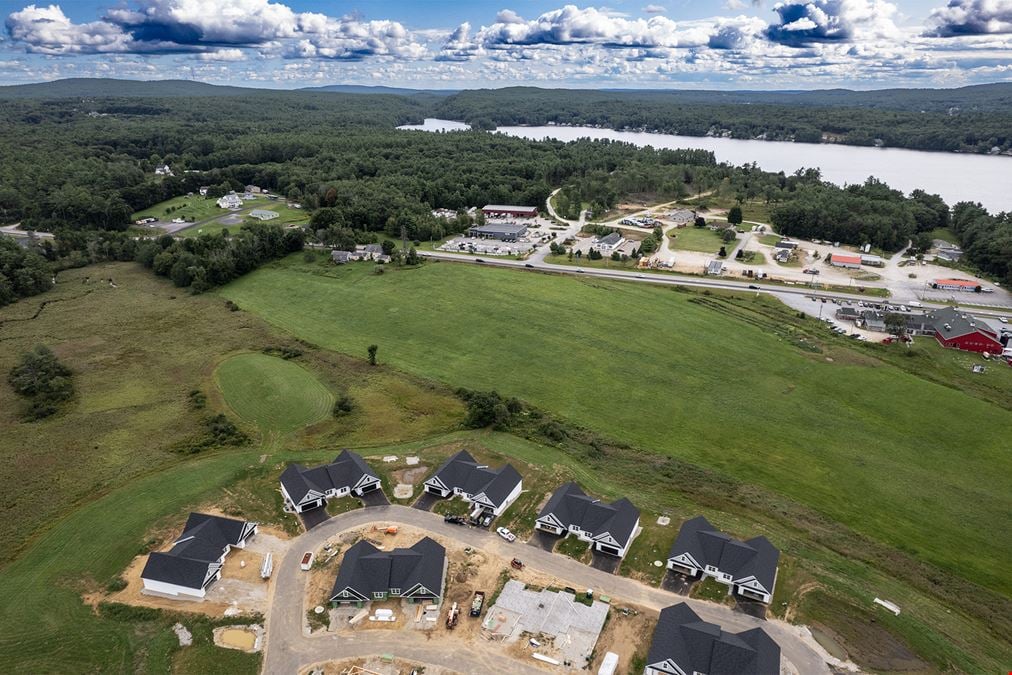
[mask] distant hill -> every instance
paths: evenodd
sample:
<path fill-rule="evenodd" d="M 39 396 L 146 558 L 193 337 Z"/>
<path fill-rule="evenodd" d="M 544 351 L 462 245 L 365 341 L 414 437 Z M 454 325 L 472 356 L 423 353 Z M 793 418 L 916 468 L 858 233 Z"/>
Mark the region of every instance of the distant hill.
<path fill-rule="evenodd" d="M 201 82 L 182 80 L 165 80 L 143 81 L 98 78 L 73 78 L 48 82 L 20 85 L 0 86 L 0 99 L 23 98 L 77 98 L 100 97 L 178 97 L 201 96 L 231 96 L 257 93 L 265 90 L 215 85 Z"/>
<path fill-rule="evenodd" d="M 301 88 L 297 91 L 327 92 L 361 94 L 383 94 L 409 96 L 420 94 L 426 94 L 440 96 L 449 96 L 457 93 L 461 90 L 443 90 L 415 89 L 379 86 L 337 84 L 322 86 Z"/>

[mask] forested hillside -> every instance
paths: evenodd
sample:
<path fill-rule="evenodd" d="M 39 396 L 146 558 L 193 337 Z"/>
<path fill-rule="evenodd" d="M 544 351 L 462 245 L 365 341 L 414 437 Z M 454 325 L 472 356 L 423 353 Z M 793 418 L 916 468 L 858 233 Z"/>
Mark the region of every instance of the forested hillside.
<path fill-rule="evenodd" d="M 131 238 L 81 234 L 128 230 L 133 213 L 208 185 L 217 195 L 253 183 L 301 204 L 311 215 L 308 236 L 328 245 L 341 245 L 372 240 L 378 232 L 420 240 L 436 239 L 467 226 L 466 217 L 448 221 L 433 217 L 433 208 L 459 210 L 492 202 L 542 205 L 552 190 L 560 186 L 571 217 L 586 203 L 596 212 L 607 211 L 628 194 L 649 194 L 669 200 L 714 190 L 741 203 L 762 200 L 770 209 L 772 221 L 783 233 L 900 250 L 911 238 L 949 224 L 949 207 L 936 196 L 916 192 L 908 197 L 872 179 L 865 184 L 841 188 L 822 182 L 817 170 L 788 175 L 717 163 L 712 153 L 695 150 L 654 150 L 611 141 L 537 142 L 478 131 L 434 134 L 393 129 L 396 125 L 419 120 L 444 104 L 437 97 L 254 91 L 242 95 L 0 100 L 0 223 L 22 222 L 23 228 L 57 232 L 56 244 L 41 248 L 52 269 L 36 256 L 9 251 L 0 278 L 0 293 L 6 301 L 45 290 L 49 271 L 101 260 L 138 258 L 179 284 L 200 290 L 223 282 L 274 256 L 215 241 L 175 246 L 161 242 L 162 264 L 156 264 L 150 247 L 137 246 Z M 965 241 L 968 261 L 989 273 L 1010 281 L 1007 215 L 992 216 L 974 205 L 962 205 L 953 231 Z M 539 92 L 533 99 L 548 104 L 559 92 Z M 155 166 L 170 165 L 174 176 L 156 176 Z M 268 246 L 273 251 L 292 250 L 296 243 Z M 583 91 L 574 102 L 593 100 Z"/>
<path fill-rule="evenodd" d="M 866 146 L 881 142 L 884 146 L 937 151 L 986 153 L 997 147 L 1001 152 L 1012 150 L 1012 85 L 991 85 L 960 90 L 894 90 L 883 92 L 848 92 L 844 91 L 793 93 L 775 92 L 641 92 L 552 90 L 529 88 L 465 91 L 436 103 L 437 117 L 465 121 L 482 129 L 506 125 L 543 125 L 548 123 L 599 126 L 616 129 L 639 129 L 691 136 L 728 133 L 738 139 L 790 140 L 809 143 L 829 142 Z"/>

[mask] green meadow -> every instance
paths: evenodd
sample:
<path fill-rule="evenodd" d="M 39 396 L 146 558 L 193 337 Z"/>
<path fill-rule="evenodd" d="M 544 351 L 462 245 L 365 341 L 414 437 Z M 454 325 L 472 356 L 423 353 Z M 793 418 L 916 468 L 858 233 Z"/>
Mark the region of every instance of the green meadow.
<path fill-rule="evenodd" d="M 378 344 L 380 362 L 454 386 L 494 390 L 517 397 L 610 438 L 698 464 L 781 493 L 879 541 L 1006 595 L 1012 586 L 1004 570 L 1012 554 L 1012 539 L 993 536 L 1012 524 L 1008 508 L 1012 471 L 1006 431 L 1012 426 L 1010 409 L 930 381 L 875 357 L 873 349 L 857 350 L 840 342 L 820 354 L 800 348 L 776 331 L 777 319 L 760 325 L 698 302 L 696 295 L 634 284 L 436 263 L 375 276 L 367 265 L 332 268 L 302 263 L 295 256 L 238 280 L 220 293 L 296 336 L 329 349 L 362 356 L 370 343 Z"/>

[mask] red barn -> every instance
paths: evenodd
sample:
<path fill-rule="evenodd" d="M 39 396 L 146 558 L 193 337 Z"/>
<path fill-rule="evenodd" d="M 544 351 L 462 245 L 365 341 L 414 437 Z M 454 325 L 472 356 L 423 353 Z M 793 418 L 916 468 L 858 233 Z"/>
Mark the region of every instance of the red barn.
<path fill-rule="evenodd" d="M 928 315 L 934 327 L 934 334 L 938 342 L 945 347 L 980 353 L 1001 354 L 1004 347 L 999 340 L 996 332 L 992 330 L 985 324 L 980 323 L 972 316 L 955 308 L 948 308 L 933 311 Z"/>

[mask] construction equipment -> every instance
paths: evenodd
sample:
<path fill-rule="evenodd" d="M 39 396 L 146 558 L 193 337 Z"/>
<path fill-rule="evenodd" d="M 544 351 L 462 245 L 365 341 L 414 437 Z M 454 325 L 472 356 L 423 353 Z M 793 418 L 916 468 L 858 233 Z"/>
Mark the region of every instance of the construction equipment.
<path fill-rule="evenodd" d="M 453 629 L 457 624 L 459 616 L 459 610 L 458 605 L 455 601 L 451 607 L 447 616 L 446 623 L 447 629 Z"/>
<path fill-rule="evenodd" d="M 481 591 L 476 591 L 470 609 L 470 616 L 475 617 L 480 616 L 483 606 L 485 598 L 485 593 Z"/>

